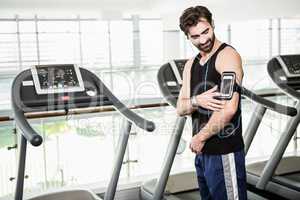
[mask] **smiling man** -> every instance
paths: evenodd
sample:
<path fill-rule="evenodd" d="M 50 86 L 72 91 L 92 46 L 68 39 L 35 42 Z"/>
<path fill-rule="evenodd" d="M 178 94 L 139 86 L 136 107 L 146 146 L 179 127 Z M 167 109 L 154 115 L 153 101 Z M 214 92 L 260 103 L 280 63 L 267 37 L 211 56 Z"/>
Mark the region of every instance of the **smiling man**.
<path fill-rule="evenodd" d="M 236 76 L 236 84 L 241 84 L 243 76 L 241 57 L 234 48 L 218 40 L 214 33 L 214 27 L 211 13 L 206 7 L 200 6 L 186 8 L 180 18 L 180 28 L 195 47 L 199 50 L 199 54 L 188 60 L 184 68 L 183 77 L 183 82 L 177 103 L 177 112 L 180 116 L 191 115 L 193 126 L 193 137 L 190 144 L 191 151 L 195 153 L 195 164 L 200 192 L 202 200 L 210 200 L 208 199 L 220 200 L 247 199 L 244 145 L 242 135 L 241 104 L 241 98 L 239 90 L 235 90 L 230 100 L 218 100 L 214 97 L 221 95 L 218 91 L 221 81 L 221 74 L 226 71 L 235 72 Z"/>

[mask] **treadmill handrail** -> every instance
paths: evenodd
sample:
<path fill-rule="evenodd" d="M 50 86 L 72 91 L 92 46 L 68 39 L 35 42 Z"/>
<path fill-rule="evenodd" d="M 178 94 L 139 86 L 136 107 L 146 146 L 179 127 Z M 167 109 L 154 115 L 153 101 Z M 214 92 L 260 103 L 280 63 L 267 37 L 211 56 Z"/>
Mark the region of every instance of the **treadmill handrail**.
<path fill-rule="evenodd" d="M 293 116 L 297 115 L 297 109 L 296 109 L 293 107 L 282 105 L 271 101 L 258 95 L 243 87 L 241 87 L 242 95 L 257 103 L 262 105 L 262 106 L 274 111 L 278 113 L 290 116 Z"/>
<path fill-rule="evenodd" d="M 134 112 L 132 111 L 126 106 L 114 95 L 112 93 L 100 79 L 95 75 L 91 73 L 91 74 L 98 83 L 101 89 L 103 89 L 104 96 L 105 95 L 106 95 L 112 103 L 115 108 L 124 116 L 130 121 L 136 125 L 137 126 L 145 130 L 150 132 L 154 130 L 155 129 L 155 125 L 153 122 L 146 119 L 140 116 Z"/>
<path fill-rule="evenodd" d="M 21 133 L 26 139 L 28 141 L 34 146 L 38 146 L 43 143 L 43 138 L 33 129 L 26 119 L 25 114 L 24 116 L 24 111 L 17 105 L 17 101 L 20 102 L 20 88 L 21 82 L 18 75 L 14 80 L 12 86 L 12 91 L 11 95 L 12 105 L 13 112 L 16 124 L 17 124 L 21 131 Z"/>
<path fill-rule="evenodd" d="M 268 109 L 272 110 L 278 113 L 290 116 L 294 116 L 298 113 L 296 109 L 292 107 L 279 104 L 271 101 L 267 99 L 256 94 L 242 86 L 238 86 L 241 88 L 241 94 L 244 96 Z M 161 92 L 162 92 L 164 97 L 169 104 L 176 108 L 176 103 L 177 101 L 176 96 L 173 95 L 168 88 L 168 86 L 166 82 L 163 74 L 166 67 L 169 67 L 168 63 L 167 63 L 160 68 L 158 74 L 157 73 L 157 78 Z"/>
<path fill-rule="evenodd" d="M 19 110 L 15 109 L 14 110 L 15 120 L 18 125 L 18 126 L 20 129 L 22 134 L 26 139 L 28 141 L 34 146 L 38 146 L 43 143 L 43 138 L 30 126 L 24 115 L 24 113 Z"/>
<path fill-rule="evenodd" d="M 278 80 L 278 75 L 275 73 L 277 73 L 273 68 L 272 62 L 280 62 L 278 61 L 279 57 L 281 60 L 280 56 L 278 56 L 273 58 L 268 62 L 267 66 L 267 70 L 269 75 L 275 84 L 286 94 L 291 97 L 296 99 L 300 99 L 300 93 L 298 92 L 287 84 L 283 83 L 282 82 Z M 283 71 L 283 69 L 279 69 L 279 74 L 281 70 Z"/>
<path fill-rule="evenodd" d="M 11 95 L 13 112 L 15 116 L 15 119 L 21 131 L 23 136 L 34 146 L 39 146 L 43 141 L 41 136 L 31 127 L 26 118 L 22 109 L 23 104 L 20 98 L 20 91 L 23 79 L 29 74 L 24 73 L 20 73 L 14 80 L 12 86 L 12 93 Z M 155 128 L 155 124 L 151 121 L 145 119 L 129 109 L 115 97 L 105 85 L 97 76 L 85 69 L 79 68 L 88 72 L 99 85 L 103 90 L 104 93 L 109 99 L 115 108 L 124 116 L 130 121 L 139 127 L 145 130 L 149 131 L 153 131 Z M 29 72 L 31 70 L 25 70 Z"/>

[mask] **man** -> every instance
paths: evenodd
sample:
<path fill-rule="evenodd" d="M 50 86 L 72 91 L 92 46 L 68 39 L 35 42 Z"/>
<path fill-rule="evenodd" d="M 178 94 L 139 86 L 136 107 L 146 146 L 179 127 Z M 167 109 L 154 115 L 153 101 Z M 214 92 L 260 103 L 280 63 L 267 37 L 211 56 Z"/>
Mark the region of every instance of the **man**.
<path fill-rule="evenodd" d="M 191 151 L 195 153 L 195 164 L 200 192 L 202 200 L 215 199 L 213 200 L 232 199 L 247 199 L 245 163 L 244 145 L 242 137 L 241 111 L 240 92 L 235 90 L 230 100 L 217 100 L 215 97 L 219 95 L 218 88 L 220 85 L 222 72 L 228 71 L 235 72 L 236 76 L 236 84 L 241 84 L 243 76 L 241 57 L 234 48 L 218 40 L 214 33 L 214 27 L 211 13 L 206 7 L 200 6 L 187 8 L 180 17 L 180 28 L 191 42 L 200 52 L 196 57 L 188 60 L 184 68 L 183 77 L 183 82 L 177 104 L 177 112 L 179 116 L 192 115 L 193 131 L 193 137 L 190 144 Z"/>

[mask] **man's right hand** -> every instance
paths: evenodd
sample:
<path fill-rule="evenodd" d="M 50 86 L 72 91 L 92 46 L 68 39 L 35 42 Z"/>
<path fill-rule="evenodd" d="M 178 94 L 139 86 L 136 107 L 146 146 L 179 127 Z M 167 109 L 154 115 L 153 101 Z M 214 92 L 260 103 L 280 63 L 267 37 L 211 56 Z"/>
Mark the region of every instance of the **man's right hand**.
<path fill-rule="evenodd" d="M 224 108 L 225 101 L 215 99 L 214 97 L 219 96 L 220 96 L 220 93 L 218 92 L 217 91 L 218 86 L 216 84 L 216 86 L 210 89 L 205 92 L 201 93 L 201 94 L 196 96 L 196 100 L 198 105 L 204 108 L 214 111 L 219 111 Z"/>

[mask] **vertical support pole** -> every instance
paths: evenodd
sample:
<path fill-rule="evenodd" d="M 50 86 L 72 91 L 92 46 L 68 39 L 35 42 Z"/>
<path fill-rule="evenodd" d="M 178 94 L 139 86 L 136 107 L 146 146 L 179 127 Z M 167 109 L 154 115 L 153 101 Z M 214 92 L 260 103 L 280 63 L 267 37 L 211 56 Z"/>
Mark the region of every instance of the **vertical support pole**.
<path fill-rule="evenodd" d="M 169 143 L 168 148 L 165 159 L 163 164 L 162 173 L 160 173 L 160 176 L 157 181 L 154 192 L 153 193 L 153 200 L 159 200 L 163 199 L 164 192 L 173 163 L 176 153 L 183 131 L 186 120 L 186 117 L 178 117 L 176 120 L 172 135 Z"/>
<path fill-rule="evenodd" d="M 228 44 L 231 44 L 232 40 L 231 42 L 231 26 L 232 25 L 228 24 L 227 29 L 227 40 Z"/>
<path fill-rule="evenodd" d="M 37 57 L 38 65 L 40 65 L 40 48 L 39 44 L 40 45 L 39 37 L 38 22 L 38 18 L 36 14 L 35 17 L 35 29 L 36 39 Z"/>
<path fill-rule="evenodd" d="M 83 57 L 82 42 L 82 37 L 81 22 L 80 15 L 77 16 L 78 24 L 78 29 L 79 45 L 79 50 L 80 56 L 79 54 L 80 58 L 80 65 L 83 65 Z"/>
<path fill-rule="evenodd" d="M 15 18 L 16 18 L 17 31 L 17 35 L 18 49 L 18 53 L 19 69 L 21 72 L 23 64 L 22 57 L 21 43 L 20 32 L 20 28 L 19 17 L 17 14 Z"/>
<path fill-rule="evenodd" d="M 282 50 L 281 47 L 282 49 L 281 44 L 281 38 L 282 40 L 281 35 L 281 19 L 279 18 L 277 19 L 278 23 L 278 55 L 280 55 L 282 51 Z"/>
<path fill-rule="evenodd" d="M 115 158 L 115 162 L 114 167 L 109 184 L 107 189 L 105 193 L 104 200 L 113 200 L 116 192 L 117 186 L 118 181 L 122 165 L 129 137 L 132 125 L 132 123 L 126 119 L 124 119 L 121 129 L 121 135 L 120 133 L 119 140 L 117 150 L 117 154 Z"/>
<path fill-rule="evenodd" d="M 251 119 L 246 129 L 245 136 L 244 134 L 245 150 L 245 154 L 247 154 L 253 140 L 257 132 L 259 126 L 266 111 L 266 108 L 258 104 L 255 109 L 250 118 Z"/>
<path fill-rule="evenodd" d="M 259 189 L 265 189 L 265 188 L 267 184 L 270 180 L 274 173 L 287 147 L 297 128 L 300 121 L 300 114 L 299 112 L 300 108 L 300 104 L 298 101 L 296 108 L 298 112 L 298 114 L 291 119 L 286 125 L 285 130 L 281 135 L 276 146 L 275 147 L 271 155 L 271 156 L 265 166 L 259 180 L 255 186 Z"/>
<path fill-rule="evenodd" d="M 20 138 L 19 143 L 20 141 L 18 152 L 18 165 L 16 182 L 15 197 L 14 199 L 17 200 L 21 200 L 23 199 L 24 181 L 25 168 L 26 162 L 26 158 L 27 142 L 25 138 L 22 134 L 20 134 Z"/>
<path fill-rule="evenodd" d="M 134 67 L 135 67 L 139 69 L 141 68 L 141 52 L 140 35 L 139 18 L 139 16 L 137 15 L 132 15 L 133 31 L 133 63 Z"/>
<path fill-rule="evenodd" d="M 269 30 L 268 28 L 269 36 L 269 54 L 268 56 L 270 60 L 272 57 L 273 45 L 272 41 L 273 43 L 273 30 L 272 23 L 272 19 L 269 19 Z"/>

